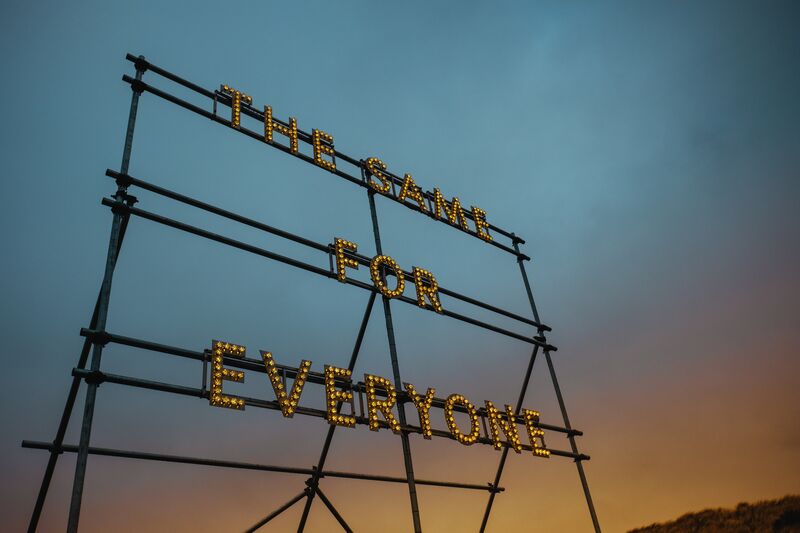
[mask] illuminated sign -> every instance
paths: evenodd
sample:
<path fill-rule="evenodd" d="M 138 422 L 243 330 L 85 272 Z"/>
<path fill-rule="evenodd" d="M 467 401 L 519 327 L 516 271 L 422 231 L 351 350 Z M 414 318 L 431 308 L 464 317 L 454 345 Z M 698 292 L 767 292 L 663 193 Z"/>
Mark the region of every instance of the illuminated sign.
<path fill-rule="evenodd" d="M 404 383 L 405 391 L 397 391 L 387 378 L 366 374 L 363 383 L 353 385 L 350 370 L 326 365 L 324 374 L 326 405 L 325 417 L 330 425 L 352 428 L 362 420 L 374 431 L 386 426 L 398 435 L 402 429 L 392 410 L 396 403 L 398 393 L 404 393 L 417 409 L 420 427 L 405 430 L 419 432 L 428 440 L 433 435 L 430 416 L 435 389 L 429 388 L 424 396 L 420 396 L 412 384 Z M 521 454 L 522 446 L 517 427 L 519 421 L 526 428 L 532 454 L 542 457 L 551 456 L 543 441 L 544 432 L 539 426 L 539 412 L 523 408 L 517 417 L 510 405 L 505 405 L 505 412 L 501 412 L 488 400 L 481 412 L 466 398 L 459 394 L 452 394 L 443 401 L 443 415 L 450 437 L 465 445 L 472 445 L 480 439 L 480 418 L 489 424 L 484 440 L 499 450 L 506 446 Z M 485 211 L 472 205 L 471 212 L 474 230 L 469 229 L 465 212 L 458 197 L 447 200 L 438 188 L 423 192 L 410 174 L 405 174 L 398 187 L 397 178 L 389 173 L 387 165 L 376 156 L 363 160 L 362 173 L 372 191 L 391 198 L 435 219 L 444 221 L 488 242 L 492 242 Z M 243 410 L 246 402 L 239 397 L 223 394 L 223 381 L 244 382 L 244 372 L 225 368 L 224 357 L 244 358 L 245 348 L 236 344 L 214 341 L 212 351 L 211 387 L 208 402 L 213 406 Z M 277 370 L 271 352 L 260 351 L 278 405 L 284 417 L 291 418 L 297 411 L 311 363 L 305 359 L 295 373 L 295 380 L 290 391 Z M 406 273 L 391 256 L 381 254 L 373 257 L 369 263 L 370 279 L 380 294 L 389 299 L 402 296 L 405 289 Z M 297 156 L 301 139 L 295 117 L 287 122 L 275 119 L 271 105 L 264 105 L 263 110 L 263 141 Z M 441 313 L 443 309 L 438 295 L 439 285 L 433 273 L 415 265 L 409 275 L 416 289 L 417 305 Z M 359 269 L 358 244 L 342 238 L 335 238 L 331 246 L 335 260 L 336 279 L 344 283 L 348 279 L 346 269 Z M 336 172 L 336 152 L 333 145 L 333 135 L 313 128 L 309 141 L 313 150 L 313 163 L 331 172 Z M 222 85 L 219 92 L 230 97 L 231 127 L 241 129 L 242 105 L 253 107 L 253 97 L 227 85 Z M 355 416 L 354 392 L 366 398 L 367 418 Z M 454 414 L 457 410 L 467 414 L 469 421 L 468 432 L 458 426 Z M 275 143 L 276 133 L 286 138 L 289 145 Z M 351 405 L 351 415 L 339 411 L 345 402 Z M 394 276 L 394 283 L 388 280 L 387 275 Z M 506 442 L 500 439 L 501 432 L 506 436 Z"/>
<path fill-rule="evenodd" d="M 431 439 L 433 435 L 448 437 L 468 446 L 478 442 L 491 445 L 498 451 L 507 446 L 519 454 L 525 449 L 540 457 L 547 458 L 551 455 L 544 442 L 544 430 L 540 427 L 538 410 L 522 409 L 518 417 L 507 403 L 502 412 L 489 400 L 484 401 L 485 408 L 479 409 L 462 394 L 451 394 L 445 399 L 435 398 L 435 388 L 428 388 L 424 395 L 420 395 L 413 384 L 403 383 L 404 391 L 397 391 L 388 378 L 365 373 L 363 382 L 353 383 L 350 369 L 326 365 L 323 372 L 315 381 L 324 383 L 325 395 L 324 417 L 330 425 L 353 428 L 358 424 L 368 425 L 370 430 L 377 431 L 384 427 L 399 435 L 402 431 L 419 433 L 426 439 Z M 260 350 L 265 372 L 275 396 L 274 401 L 284 417 L 293 418 L 296 413 L 307 414 L 299 404 L 311 371 L 312 361 L 303 360 L 298 369 L 277 364 L 271 352 Z M 225 367 L 225 358 L 242 359 L 247 355 L 245 346 L 214 340 L 211 351 L 211 377 L 209 403 L 213 406 L 244 411 L 246 403 L 245 399 L 223 392 L 223 381 L 244 382 L 245 372 Z M 410 401 L 417 410 L 419 425 L 402 427 L 394 413 L 399 395 L 403 395 L 403 400 Z M 442 409 L 442 418 L 448 430 L 433 430 L 430 411 L 435 406 Z M 454 415 L 458 412 L 465 414 L 469 421 L 468 429 L 459 426 Z M 525 427 L 529 445 L 523 445 L 517 425 Z M 484 437 L 480 434 L 481 418 L 484 424 Z M 348 414 L 342 408 L 346 403 L 350 406 Z M 290 387 L 288 383 L 290 375 L 295 377 Z M 356 397 L 360 408 L 356 409 Z"/>

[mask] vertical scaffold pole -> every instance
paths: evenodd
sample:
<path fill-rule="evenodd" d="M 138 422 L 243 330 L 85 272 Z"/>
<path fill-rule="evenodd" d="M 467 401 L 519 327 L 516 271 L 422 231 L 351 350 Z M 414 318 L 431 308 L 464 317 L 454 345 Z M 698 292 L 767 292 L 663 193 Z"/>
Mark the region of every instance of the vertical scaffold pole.
<path fill-rule="evenodd" d="M 520 268 L 534 319 L 537 323 L 541 323 L 537 309 L 523 264 L 524 260 L 520 253 L 518 239 L 513 236 L 513 244 L 517 257 L 517 261 Z M 515 409 L 515 415 L 519 416 L 527 390 L 535 361 L 538 354 L 539 346 L 535 345 L 531 355 Z M 507 458 L 509 449 L 506 446 L 503 450 L 492 486 L 496 489 L 499 485 Z M 484 532 L 486 528 L 496 494 L 494 489 L 490 494 L 480 528 L 480 533 Z M 543 336 L 543 329 L 539 328 L 538 334 Z"/>
<path fill-rule="evenodd" d="M 562 415 L 565 427 L 568 431 L 567 435 L 571 446 L 572 452 L 579 456 L 575 460 L 581 483 L 594 528 L 596 533 L 600 533 L 601 530 L 588 485 L 577 445 L 575 441 L 575 435 L 572 429 L 563 398 L 554 368 L 550 352 L 545 343 L 545 347 L 543 351 Z M 513 245 L 518 254 L 518 263 L 535 320 L 540 323 L 540 321 L 533 297 L 531 288 L 524 264 L 523 260 L 519 255 L 519 251 L 518 240 L 515 238 Z M 544 333 L 541 329 L 539 335 L 544 340 Z"/>
<path fill-rule="evenodd" d="M 87 377 L 87 389 L 70 506 L 67 529 L 67 533 L 76 533 L 78 529 L 85 476 L 95 403 L 99 380 Z M 101 287 L 97 309 L 96 331 L 105 332 L 112 281 L 118 255 L 121 230 L 126 216 L 120 209 L 113 209 L 113 217 L 103 281 Z M 139 99 L 142 89 L 133 83 L 131 103 L 120 171 L 121 174 L 127 175 L 129 164 Z M 103 344 L 103 340 L 96 337 L 93 341 L 90 371 L 99 373 Z M 114 197 L 117 202 L 131 203 L 131 198 L 127 193 L 127 185 L 118 181 L 118 187 Z M 142 55 L 136 63 L 136 80 L 140 81 L 147 65 Z"/>
<path fill-rule="evenodd" d="M 409 440 L 407 432 L 404 430 L 400 433 L 407 480 L 409 491 L 414 529 L 415 533 L 422 533 L 421 523 Z M 403 388 L 400 373 L 389 298 L 382 296 L 387 334 L 395 388 L 399 391 Z M 368 196 L 375 241 L 377 255 L 383 255 L 373 189 L 368 191 Z M 404 405 L 398 401 L 398 417 L 402 428 L 407 426 Z"/>

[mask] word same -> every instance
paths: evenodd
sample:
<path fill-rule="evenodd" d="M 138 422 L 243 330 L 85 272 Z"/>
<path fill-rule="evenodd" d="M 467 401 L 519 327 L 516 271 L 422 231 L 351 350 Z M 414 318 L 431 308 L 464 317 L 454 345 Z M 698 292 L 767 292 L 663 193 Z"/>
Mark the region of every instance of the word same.
<path fill-rule="evenodd" d="M 209 402 L 211 406 L 242 410 L 246 407 L 244 399 L 235 396 L 223 394 L 223 381 L 244 382 L 245 372 L 224 367 L 224 357 L 244 358 L 246 353 L 244 346 L 216 340 L 212 342 L 211 365 L 211 379 Z M 398 393 L 390 381 L 382 376 L 364 374 L 364 387 L 366 397 L 367 423 L 371 431 L 378 431 L 382 427 L 388 427 L 395 435 L 404 430 L 393 412 Z M 351 370 L 325 364 L 324 379 L 326 406 L 325 417 L 330 425 L 354 428 L 358 420 L 356 416 L 344 414 L 339 410 L 342 403 L 353 403 Z M 260 351 L 267 375 L 276 397 L 276 402 L 284 417 L 291 419 L 297 410 L 312 363 L 307 360 L 302 360 L 290 390 L 284 382 L 275 360 L 270 352 Z M 444 418 L 451 437 L 464 445 L 473 445 L 480 437 L 480 416 L 477 408 L 466 398 L 459 394 L 451 394 L 444 401 Z M 487 436 L 495 449 L 501 450 L 504 445 L 514 449 L 515 453 L 522 453 L 523 447 L 517 427 L 517 417 L 509 404 L 505 406 L 505 412 L 500 411 L 487 399 L 485 412 L 488 428 Z M 419 430 L 424 439 L 431 439 L 434 434 L 431 424 L 430 411 L 434 402 L 435 388 L 428 388 L 424 395 L 420 395 L 412 384 L 404 382 L 405 393 L 418 412 L 420 426 Z M 546 458 L 551 455 L 544 443 L 544 431 L 539 426 L 540 412 L 522 408 L 521 417 L 527 432 L 533 455 Z M 469 432 L 465 432 L 458 426 L 454 414 L 456 410 L 465 412 L 470 422 Z M 500 432 L 504 434 L 506 441 L 501 441 Z"/>
<path fill-rule="evenodd" d="M 442 220 L 488 242 L 494 240 L 488 231 L 490 226 L 486 219 L 486 211 L 476 206 L 471 206 L 471 217 L 474 227 L 474 231 L 469 228 L 465 211 L 458 197 L 453 197 L 449 202 L 437 187 L 430 191 L 423 191 L 416 183 L 411 174 L 406 173 L 401 181 L 399 194 L 395 192 L 396 183 L 393 176 L 389 174 L 387 165 L 377 157 L 370 157 L 360 163 L 364 176 L 372 190 L 413 208 L 438 220 Z M 289 141 L 288 151 L 296 156 L 299 152 L 299 140 L 308 141 L 299 135 L 296 118 L 292 117 L 286 122 L 273 118 L 272 106 L 265 105 L 263 110 L 264 122 L 263 141 L 275 146 L 274 137 L 276 133 L 287 137 Z M 312 129 L 311 140 L 313 151 L 313 162 L 318 166 L 332 172 L 336 172 L 336 153 L 333 143 L 333 136 L 319 129 Z M 227 85 L 221 85 L 221 92 L 231 98 L 231 127 L 241 129 L 241 105 L 252 106 L 252 97 Z"/>

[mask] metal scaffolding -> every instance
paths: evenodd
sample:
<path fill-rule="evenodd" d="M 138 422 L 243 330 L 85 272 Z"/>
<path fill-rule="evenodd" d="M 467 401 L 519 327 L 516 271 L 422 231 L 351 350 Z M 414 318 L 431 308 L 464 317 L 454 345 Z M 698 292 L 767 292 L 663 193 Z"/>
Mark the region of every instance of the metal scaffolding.
<path fill-rule="evenodd" d="M 246 530 L 254 532 L 299 502 L 305 501 L 297 532 L 303 532 L 314 500 L 318 498 L 346 532 L 352 529 L 319 485 L 324 477 L 407 484 L 414 532 L 422 532 L 416 485 L 487 491 L 488 499 L 479 531 L 486 529 L 496 495 L 505 490 L 500 484 L 510 446 L 505 444 L 493 481 L 484 485 L 417 478 L 414 473 L 409 434 L 422 432 L 422 428 L 408 423 L 404 405 L 412 400 L 403 390 L 392 316 L 392 300 L 417 306 L 417 300 L 400 295 L 391 299 L 381 294 L 375 286 L 349 277 L 344 282 L 370 292 L 347 368 L 354 370 L 377 296 L 381 297 L 397 402 L 405 477 L 397 477 L 325 470 L 325 464 L 337 425 L 330 425 L 317 463 L 311 469 L 94 447 L 90 446 L 92 422 L 99 384 L 110 383 L 209 400 L 208 375 L 211 351 L 170 346 L 108 332 L 106 326 L 112 281 L 116 263 L 131 217 L 137 217 L 335 280 L 334 248 L 178 193 L 130 175 L 128 169 L 140 95 L 147 92 L 314 165 L 315 160 L 282 144 L 266 141 L 262 135 L 218 114 L 218 106 L 234 107 L 233 96 L 223 91 L 210 91 L 150 63 L 142 56 L 126 55 L 135 67 L 135 77 L 123 76 L 133 91 L 120 171 L 107 170 L 105 175 L 116 181 L 116 193 L 101 203 L 110 208 L 113 216 L 104 275 L 89 326 L 81 330 L 84 341 L 57 431 L 52 442 L 22 441 L 22 447 L 49 451 L 49 457 L 27 531 L 36 531 L 59 455 L 65 452 L 77 454 L 67 531 L 77 533 L 87 464 L 89 454 L 123 458 L 306 475 L 305 489 Z M 439 294 L 513 320 L 536 330 L 534 335 L 517 332 L 445 309 L 439 314 L 533 345 L 514 413 L 516 423 L 526 423 L 520 414 L 537 355 L 544 355 L 563 419 L 563 427 L 537 422 L 538 428 L 567 435 L 571 451 L 550 449 L 552 455 L 570 458 L 575 462 L 595 532 L 601 531 L 582 464 L 590 457 L 579 452 L 575 437 L 583 434 L 571 426 L 550 354 L 557 349 L 547 342 L 546 335 L 551 329 L 541 322 L 525 268 L 528 257 L 520 251 L 521 237 L 488 223 L 493 233 L 509 240 L 507 245 L 494 240 L 485 242 L 516 257 L 531 310 L 531 319 L 439 286 Z M 127 191 L 133 186 L 174 201 L 302 245 L 327 255 L 329 268 L 324 268 L 135 207 L 138 200 Z M 196 388 L 108 373 L 101 370 L 102 352 L 109 343 L 192 360 L 202 363 L 202 387 Z M 352 174 L 337 167 L 330 172 L 366 190 L 377 253 L 383 255 L 374 191 L 369 185 L 365 161 L 347 156 L 331 147 L 334 159 L 354 167 Z M 205 109 L 142 81 L 147 71 L 206 98 L 212 110 Z M 86 396 L 78 446 L 63 443 L 81 383 L 86 382 Z M 365 383 L 344 381 L 337 384 L 352 393 L 351 410 L 357 424 L 369 423 L 364 410 Z M 257 359 L 224 357 L 225 366 L 265 374 L 265 364 Z M 239 396 L 247 406 L 280 410 L 279 402 Z M 476 235 L 456 223 L 442 220 L 418 206 L 387 196 L 403 205 L 470 234 Z M 264 113 L 241 101 L 241 113 L 263 122 Z M 296 378 L 299 368 L 276 364 L 282 380 Z M 326 411 L 298 405 L 297 414 L 325 418 Z M 325 386 L 325 375 L 309 371 L 305 382 Z M 383 171 L 394 190 L 404 181 L 389 171 Z M 353 252 L 347 256 L 362 265 L 370 265 L 370 258 Z M 313 135 L 298 129 L 298 138 L 311 144 Z M 446 400 L 434 397 L 431 408 L 444 409 Z M 448 431 L 433 429 L 434 436 L 455 439 Z M 477 411 L 486 428 L 486 410 L 480 407 Z M 432 193 L 421 193 L 431 207 L 434 201 Z M 478 443 L 492 445 L 492 439 L 480 436 Z M 455 410 L 465 412 L 465 408 L 456 405 Z M 474 220 L 471 212 L 463 215 Z M 272 118 L 284 127 L 289 125 Z"/>

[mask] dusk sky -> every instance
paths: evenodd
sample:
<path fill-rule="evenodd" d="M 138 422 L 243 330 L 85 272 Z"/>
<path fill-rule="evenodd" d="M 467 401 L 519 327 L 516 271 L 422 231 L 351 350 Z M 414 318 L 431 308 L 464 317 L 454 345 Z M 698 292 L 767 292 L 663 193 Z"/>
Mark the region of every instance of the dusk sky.
<path fill-rule="evenodd" d="M 0 309 L 4 375 L 0 396 L 0 530 L 21 531 L 28 525 L 48 453 L 19 447 L 22 440 L 52 441 L 103 275 L 112 213 L 99 202 L 116 190 L 104 169 L 119 169 L 132 90 L 120 78 L 135 71 L 124 55 L 132 52 L 211 91 L 226 83 L 252 96 L 256 108 L 271 104 L 276 116 L 333 134 L 337 149 L 355 158 L 380 157 L 395 174 L 411 173 L 419 186 L 485 209 L 489 221 L 526 239 L 527 268 L 542 321 L 552 327 L 553 359 L 573 426 L 585 432 L 578 441 L 602 530 L 616 533 L 695 511 L 800 493 L 800 4 L 796 2 L 375 2 L 12 2 L 1 6 L 2 130 Z M 144 220 L 132 218 L 114 276 L 107 331 L 199 351 L 218 338 L 247 346 L 249 358 L 269 349 L 280 363 L 347 366 L 368 292 Z M 371 258 L 376 252 L 365 189 L 146 93 L 140 101 L 129 174 L 319 242 L 345 237 Z M 242 531 L 304 489 L 304 476 L 89 456 L 80 531 Z M 316 463 L 328 425 L 324 420 L 253 408 L 238 412 L 212 407 L 204 400 L 105 383 L 100 386 L 91 442 L 95 446 L 309 468 Z M 531 345 L 393 301 L 401 375 L 419 389 L 463 394 L 474 403 L 515 404 Z M 416 265 L 434 272 L 440 285 L 529 317 L 530 311 L 515 257 L 378 196 L 383 249 L 407 270 Z M 573 462 L 565 457 L 542 459 L 510 453 L 487 531 L 583 532 L 593 528 Z M 355 531 L 411 531 L 407 486 L 324 478 L 320 485 Z M 501 454 L 492 447 L 410 435 L 417 478 L 491 483 Z M 400 438 L 360 426 L 336 431 L 326 468 L 404 477 Z M 327 268 L 327 256 L 132 188 L 140 207 Z M 418 487 L 424 531 L 478 531 L 488 494 L 481 491 Z M 109 344 L 101 368 L 110 372 L 199 388 L 202 368 L 195 362 Z M 65 530 L 76 455 L 60 456 L 39 531 Z M 383 313 L 376 304 L 355 371 L 392 377 Z M 524 403 L 548 424 L 563 425 L 545 360 L 538 358 Z M 250 372 L 244 384 L 225 383 L 225 393 L 275 398 L 264 374 Z M 532 336 L 532 327 L 471 309 L 443 295 L 442 306 Z M 338 526 L 319 500 L 314 502 L 307 531 L 336 531 Z M 303 505 L 298 504 L 261 531 L 294 531 Z M 82 386 L 65 442 L 77 445 L 86 386 Z M 190 93 L 146 72 L 144 80 L 188 98 Z M 546 434 L 548 447 L 568 451 L 570 443 L 559 433 Z M 319 387 L 309 387 L 303 403 L 324 409 Z M 445 428 L 440 411 L 433 411 L 434 427 Z"/>

